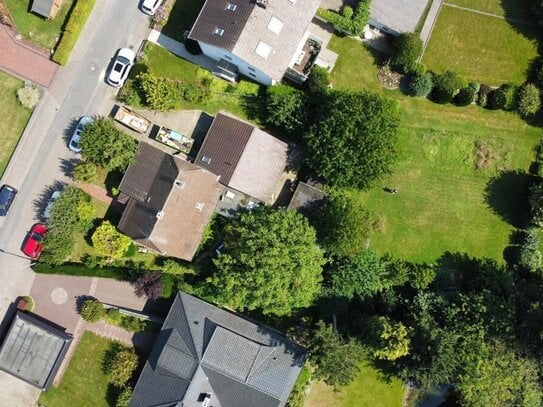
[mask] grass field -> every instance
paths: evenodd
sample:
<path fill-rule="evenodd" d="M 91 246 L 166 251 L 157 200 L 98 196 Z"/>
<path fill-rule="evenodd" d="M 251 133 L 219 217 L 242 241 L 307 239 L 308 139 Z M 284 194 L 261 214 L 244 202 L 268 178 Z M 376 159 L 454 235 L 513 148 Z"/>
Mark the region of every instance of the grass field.
<path fill-rule="evenodd" d="M 529 4 L 529 0 L 479 0 L 475 1 L 471 0 L 447 0 L 447 3 L 454 4 L 463 7 L 513 19 L 526 20 L 530 20 Z"/>
<path fill-rule="evenodd" d="M 1 177 L 17 144 L 20 137 L 30 117 L 31 112 L 18 103 L 16 92 L 23 84 L 23 82 L 0 71 L 0 106 L 3 116 L 10 120 L 0 120 L 0 177 Z"/>
<path fill-rule="evenodd" d="M 72 6 L 74 0 L 64 0 L 60 9 L 54 20 L 49 20 L 32 13 L 30 11 L 32 0 L 4 0 L 20 34 L 26 39 L 39 46 L 51 49 L 55 46 L 58 37 L 60 37 L 61 29 L 65 21 L 66 17 Z"/>
<path fill-rule="evenodd" d="M 399 379 L 392 379 L 388 382 L 381 378 L 378 371 L 374 368 L 365 364 L 361 364 L 359 373 L 351 384 L 344 387 L 338 392 L 334 392 L 334 389 L 322 382 L 317 382 L 313 383 L 310 393 L 305 402 L 305 407 L 400 407 L 402 404 L 403 390 L 402 385 Z"/>
<path fill-rule="evenodd" d="M 453 70 L 470 81 L 476 81 L 494 86 L 498 86 L 503 83 L 510 82 L 521 84 L 525 81 L 526 72 L 531 60 L 537 56 L 537 44 L 536 39 L 538 27 L 520 24 L 513 26 L 505 20 L 451 7 L 444 5 L 440 12 L 422 61 L 428 68 L 440 73 L 448 69 Z"/>
<path fill-rule="evenodd" d="M 113 343 L 112 341 L 98 336 L 90 332 L 85 332 L 81 339 L 59 386 L 42 393 L 39 399 L 40 404 L 47 407 L 68 406 L 108 407 L 114 405 L 114 401 L 108 399 L 108 387 L 109 389 L 108 377 L 101 371 L 101 366 L 104 355 Z"/>
<path fill-rule="evenodd" d="M 372 90 L 396 99 L 401 120 L 399 143 L 399 159 L 391 177 L 384 180 L 368 192 L 353 192 L 372 209 L 382 215 L 383 231 L 374 236 L 371 244 L 380 253 L 388 252 L 398 257 L 413 261 L 433 262 L 447 251 L 462 251 L 474 256 L 485 256 L 502 261 L 502 251 L 507 245 L 512 226 L 490 209 L 485 200 L 485 189 L 492 178 L 498 175 L 500 170 L 527 170 L 533 157 L 533 148 L 540 138 L 540 130 L 528 125 L 517 116 L 507 112 L 485 110 L 475 105 L 463 108 L 439 105 L 424 99 L 409 98 L 398 91 L 384 91 L 376 81 L 377 68 L 375 58 L 381 59 L 356 41 L 346 38 L 334 37 L 331 43 L 332 50 L 340 53 L 336 69 L 331 73 L 335 89 Z M 489 157 L 486 168 L 475 169 L 477 141 L 482 141 Z M 509 195 L 517 185 L 517 179 L 512 177 L 504 180 L 511 183 L 509 191 L 505 187 L 502 196 L 498 195 L 497 208 L 507 207 Z M 383 192 L 385 186 L 399 189 L 399 193 L 395 195 Z"/>

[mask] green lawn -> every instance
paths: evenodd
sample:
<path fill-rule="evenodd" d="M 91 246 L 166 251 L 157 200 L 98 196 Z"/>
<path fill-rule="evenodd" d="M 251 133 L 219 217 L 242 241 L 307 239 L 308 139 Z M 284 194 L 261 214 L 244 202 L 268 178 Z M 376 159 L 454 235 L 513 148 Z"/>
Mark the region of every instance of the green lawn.
<path fill-rule="evenodd" d="M 69 406 L 109 407 L 114 404 L 107 397 L 109 385 L 107 376 L 101 371 L 101 366 L 104 355 L 113 343 L 113 341 L 106 339 L 89 332 L 85 332 L 81 339 L 59 386 L 42 393 L 39 399 L 39 403 L 46 407 Z"/>
<path fill-rule="evenodd" d="M 18 30 L 23 37 L 39 46 L 51 49 L 55 46 L 58 38 L 60 37 L 61 29 L 72 6 L 74 0 L 63 0 L 62 6 L 54 20 L 48 20 L 35 14 L 29 12 L 31 7 L 32 0 L 5 0 L 5 3 L 9 10 L 14 20 Z"/>
<path fill-rule="evenodd" d="M 10 120 L 0 120 L 0 177 L 1 177 L 17 144 L 20 137 L 30 117 L 31 112 L 20 104 L 17 99 L 16 90 L 23 86 L 23 82 L 0 71 L 0 109 L 4 117 Z"/>
<path fill-rule="evenodd" d="M 305 403 L 305 407 L 402 407 L 403 388 L 400 380 L 395 378 L 387 381 L 380 377 L 379 373 L 375 368 L 361 363 L 360 368 L 360 372 L 350 384 L 344 387 L 338 392 L 334 392 L 333 389 L 322 382 L 314 382 Z"/>
<path fill-rule="evenodd" d="M 488 182 L 502 169 L 516 169 L 527 170 L 533 157 L 533 148 L 539 140 L 540 130 L 527 124 L 514 114 L 501 111 L 489 111 L 474 105 L 469 107 L 442 106 L 423 99 L 410 98 L 397 91 L 386 91 L 379 87 L 376 78 L 377 71 L 375 56 L 358 42 L 347 38 L 334 37 L 330 47 L 341 54 L 331 76 L 335 89 L 372 90 L 396 99 L 401 120 L 399 143 L 399 159 L 391 177 L 384 180 L 368 192 L 352 192 L 383 217 L 382 231 L 373 237 L 371 244 L 380 253 L 388 252 L 406 260 L 433 262 L 446 251 L 462 251 L 474 256 L 487 256 L 500 261 L 512 227 L 490 209 L 485 202 L 484 192 Z M 475 141 L 484 141 L 490 154 L 488 169 L 475 170 Z M 395 195 L 383 192 L 385 186 L 399 189 L 399 193 Z M 506 204 L 508 197 L 505 193 L 500 199 Z M 514 177 L 506 181 L 516 185 Z"/>
<path fill-rule="evenodd" d="M 471 0 L 447 0 L 447 3 L 449 3 L 468 8 L 508 18 L 523 20 L 528 20 L 530 15 L 529 8 L 529 0 L 479 0 L 475 1 Z"/>
<path fill-rule="evenodd" d="M 536 39 L 538 28 L 533 26 L 521 25 L 514 27 L 505 20 L 450 7 L 444 5 L 440 12 L 422 61 L 428 68 L 437 72 L 441 72 L 448 69 L 453 70 L 467 79 L 495 86 L 508 82 L 519 84 L 525 82 L 526 71 L 532 59 L 537 56 L 537 44 Z"/>
<path fill-rule="evenodd" d="M 170 16 L 167 23 L 162 29 L 162 33 L 179 41 L 183 41 L 183 34 L 185 30 L 190 30 L 196 19 L 205 1 L 206 0 L 175 0 Z"/>

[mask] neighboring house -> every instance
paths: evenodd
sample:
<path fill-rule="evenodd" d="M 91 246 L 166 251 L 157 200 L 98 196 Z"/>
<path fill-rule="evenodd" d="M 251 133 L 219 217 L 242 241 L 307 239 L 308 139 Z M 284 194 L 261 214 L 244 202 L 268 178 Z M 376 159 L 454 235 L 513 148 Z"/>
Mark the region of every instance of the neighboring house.
<path fill-rule="evenodd" d="M 122 232 L 131 237 L 134 241 L 162 254 L 190 261 L 196 253 L 204 231 L 214 212 L 215 207 L 224 188 L 217 182 L 217 176 L 188 162 L 160 150 L 147 143 L 141 142 L 134 161 L 128 168 L 119 187 L 121 193 L 118 200 L 126 205 L 118 227 Z"/>
<path fill-rule="evenodd" d="M 207 0 L 187 37 L 198 42 L 204 54 L 219 62 L 216 74 L 230 80 L 235 80 L 238 72 L 264 85 L 271 85 L 280 81 L 289 72 L 294 79 L 303 80 L 317 57 L 322 44 L 307 31 L 321 0 Z"/>
<path fill-rule="evenodd" d="M 247 196 L 253 202 L 271 203 L 276 197 L 276 192 L 280 186 L 281 176 L 287 165 L 289 146 L 285 143 L 250 124 L 242 121 L 237 118 L 218 113 L 213 121 L 196 158 L 195 164 L 219 176 L 219 182 L 229 188 L 222 199 L 236 199 L 236 195 L 241 193 Z M 247 201 L 247 206 L 251 206 Z"/>
<path fill-rule="evenodd" d="M 405 32 L 414 32 L 420 20 L 424 13 L 428 0 L 371 0 L 371 13 L 368 23 L 382 31 L 395 35 Z"/>
<path fill-rule="evenodd" d="M 154 346 L 135 387 L 129 405 L 133 407 L 166 406 L 201 407 L 279 407 L 284 406 L 305 361 L 304 349 L 269 327 L 250 321 L 180 291 L 176 297 Z"/>
<path fill-rule="evenodd" d="M 17 377 L 43 390 L 49 389 L 72 341 L 72 336 L 49 324 L 27 313 L 18 310 L 0 349 L 0 369 Z"/>
<path fill-rule="evenodd" d="M 62 0 L 33 0 L 31 10 L 31 12 L 35 13 L 39 15 L 48 19 L 54 19 L 56 16 L 62 4 Z"/>

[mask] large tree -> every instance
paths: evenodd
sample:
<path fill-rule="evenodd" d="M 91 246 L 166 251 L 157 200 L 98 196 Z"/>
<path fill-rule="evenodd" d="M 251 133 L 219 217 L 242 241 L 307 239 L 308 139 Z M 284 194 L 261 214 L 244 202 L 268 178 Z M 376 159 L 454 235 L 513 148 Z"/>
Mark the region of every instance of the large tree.
<path fill-rule="evenodd" d="M 134 157 L 137 147 L 137 141 L 117 128 L 111 119 L 107 118 L 98 118 L 92 122 L 86 125 L 83 130 L 80 143 L 82 154 L 87 160 L 108 170 L 113 170 L 115 169 L 124 170 Z"/>
<path fill-rule="evenodd" d="M 249 310 L 260 309 L 264 314 L 287 315 L 297 308 L 309 306 L 320 289 L 322 266 L 324 262 L 323 255 L 316 243 L 316 233 L 305 217 L 292 210 L 281 209 L 275 210 L 264 206 L 242 214 L 238 221 L 227 226 L 224 232 L 225 251 L 214 262 L 217 268 L 216 273 L 208 279 L 206 287 L 210 295 L 220 302 L 238 310 Z"/>
<path fill-rule="evenodd" d="M 398 119 L 395 102 L 369 92 L 357 92 L 335 91 L 329 93 L 318 107 L 315 124 L 311 126 L 304 136 L 308 151 L 308 164 L 321 176 L 335 186 L 366 188 L 375 180 L 390 173 L 396 158 L 396 148 Z"/>

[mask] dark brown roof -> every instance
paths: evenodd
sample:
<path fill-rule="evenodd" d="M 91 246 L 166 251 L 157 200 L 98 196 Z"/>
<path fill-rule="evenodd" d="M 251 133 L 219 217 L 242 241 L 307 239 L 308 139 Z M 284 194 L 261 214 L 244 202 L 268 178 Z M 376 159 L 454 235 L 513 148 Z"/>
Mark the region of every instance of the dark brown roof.
<path fill-rule="evenodd" d="M 254 2 L 247 0 L 214 0 L 210 1 L 206 1 L 189 35 L 190 38 L 199 41 L 230 51 L 232 51 L 238 40 L 252 11 L 255 6 Z M 220 35 L 214 33 L 216 28 L 224 29 L 224 33 Z M 231 11 L 227 9 L 228 4 L 236 5 L 235 11 Z"/>
<path fill-rule="evenodd" d="M 195 164 L 220 176 L 220 182 L 225 185 L 228 185 L 254 129 L 252 125 L 219 113 L 215 118 L 204 140 L 196 159 Z"/>
<path fill-rule="evenodd" d="M 217 180 L 217 176 L 182 159 L 172 156 L 145 143 L 140 143 L 135 162 L 130 165 L 119 188 L 129 198 L 118 228 L 137 242 L 161 253 L 191 261 L 197 250 L 205 227 L 210 220 L 223 189 Z"/>

